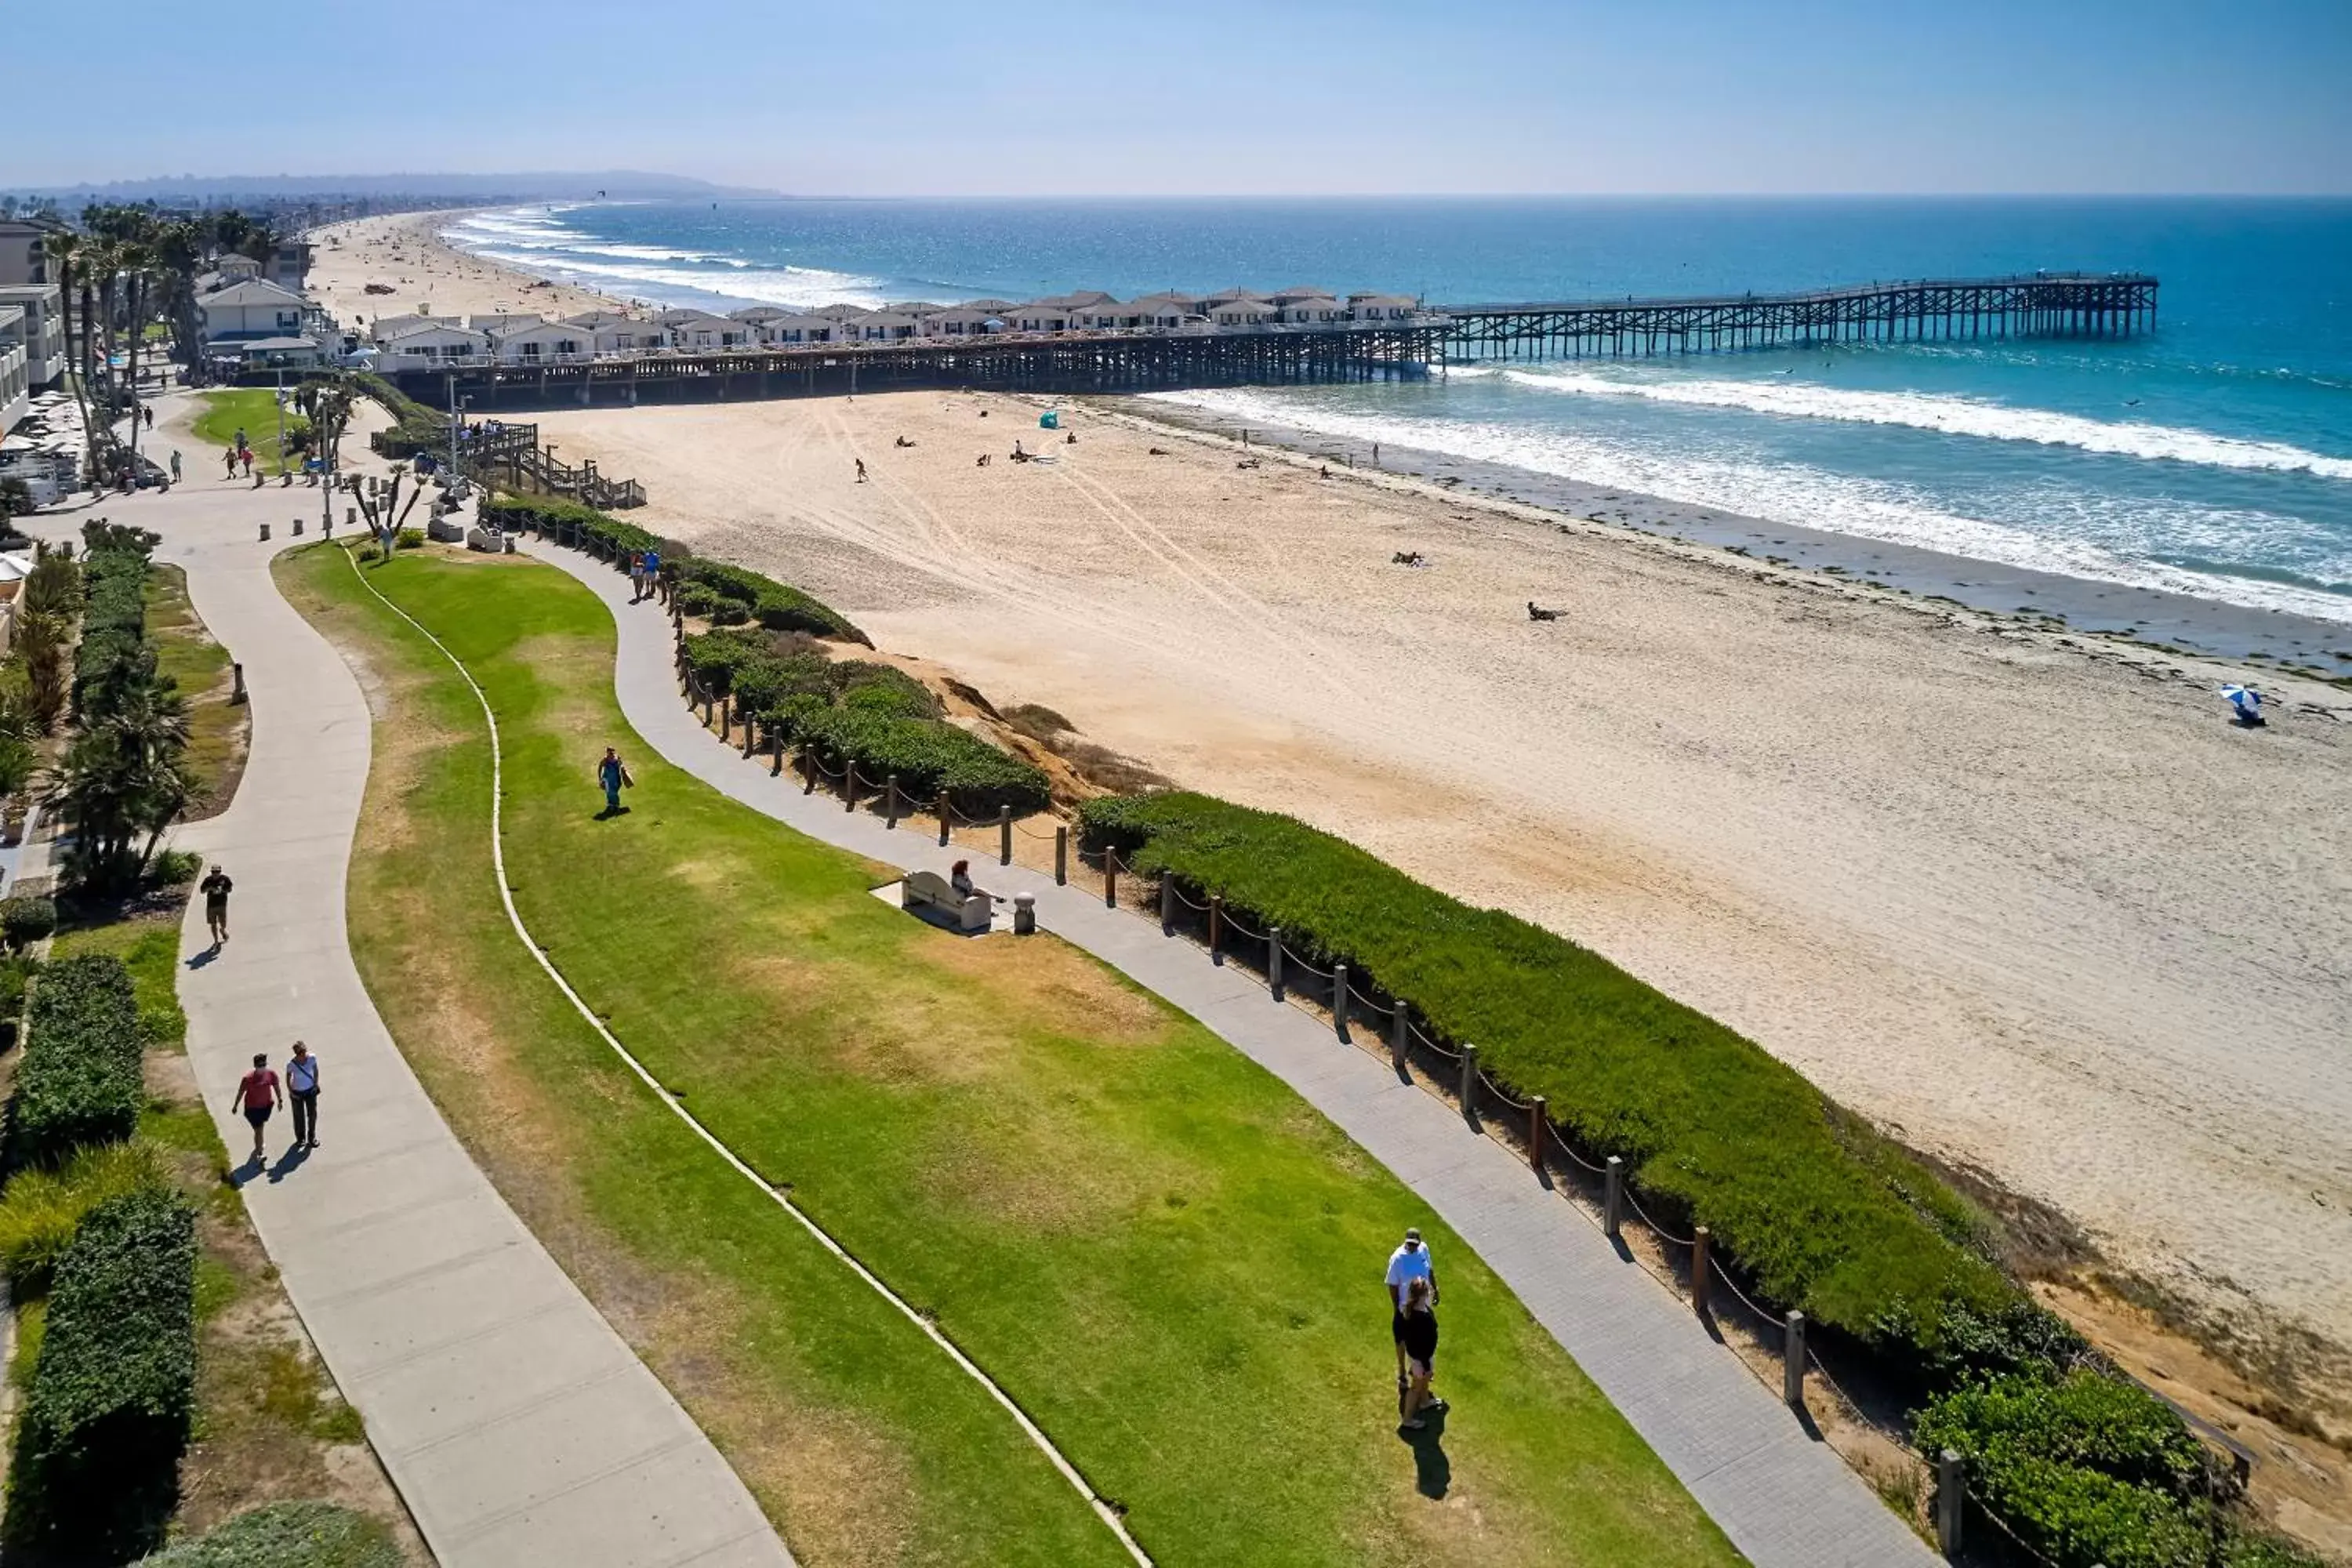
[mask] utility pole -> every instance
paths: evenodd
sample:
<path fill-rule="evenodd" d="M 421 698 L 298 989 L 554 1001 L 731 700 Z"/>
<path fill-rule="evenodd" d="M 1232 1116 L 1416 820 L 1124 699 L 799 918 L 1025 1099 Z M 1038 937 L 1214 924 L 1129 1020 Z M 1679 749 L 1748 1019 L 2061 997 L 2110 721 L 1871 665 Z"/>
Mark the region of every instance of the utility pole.
<path fill-rule="evenodd" d="M 275 395 L 278 427 L 278 460 L 282 477 L 285 468 L 285 410 L 286 394 L 284 384 L 283 368 L 282 364 L 278 368 Z"/>

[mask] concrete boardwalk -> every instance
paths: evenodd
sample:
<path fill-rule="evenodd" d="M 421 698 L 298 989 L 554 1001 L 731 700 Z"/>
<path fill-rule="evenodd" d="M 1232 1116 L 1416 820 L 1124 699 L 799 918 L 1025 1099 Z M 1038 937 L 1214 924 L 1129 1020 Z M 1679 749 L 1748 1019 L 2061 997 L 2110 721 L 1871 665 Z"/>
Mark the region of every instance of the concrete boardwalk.
<path fill-rule="evenodd" d="M 1899 1568 L 1940 1561 L 1826 1445 L 1808 1438 L 1787 1408 L 1648 1274 L 1621 1258 L 1593 1225 L 1536 1183 L 1524 1163 L 1421 1089 L 1401 1084 L 1382 1060 L 1335 1040 L 1328 1028 L 1229 969 L 1212 965 L 1192 943 L 1163 938 L 1155 923 L 1104 907 L 1098 891 L 1055 886 L 1049 875 L 989 864 L 983 873 L 992 892 L 1034 894 L 1040 922 L 1191 1014 L 1286 1082 L 1423 1197 L 1469 1244 L 1587 1373 L 1757 1568 Z M 813 837 L 896 867 L 943 872 L 969 848 L 941 848 L 921 817 L 896 831 L 824 795 L 806 796 L 790 771 L 774 777 L 706 731 L 678 694 L 667 612 L 628 601 L 626 575 L 576 552 L 538 542 L 526 548 L 587 584 L 612 607 L 620 627 L 615 691 L 628 722 L 667 759 L 733 798 Z"/>
<path fill-rule="evenodd" d="M 398 1050 L 358 977 L 346 940 L 346 869 L 369 769 L 372 714 L 358 681 L 336 652 L 277 592 L 268 567 L 298 513 L 317 519 L 319 493 L 196 482 L 163 497 L 110 498 L 82 515 L 30 520 L 47 538 L 71 537 L 86 514 L 150 528 L 165 536 L 156 558 L 185 568 L 194 608 L 245 669 L 253 705 L 252 754 L 230 810 L 176 834 L 174 843 L 221 862 L 235 880 L 230 942 L 210 960 L 201 908 L 188 910 L 179 985 L 194 1077 L 234 1161 L 251 1148 L 250 1131 L 228 1102 L 253 1053 L 265 1050 L 281 1071 L 292 1039 L 306 1038 L 322 1058 L 320 1149 L 295 1158 L 285 1115 L 268 1126 L 271 1164 L 237 1170 L 249 1213 L 296 1309 L 443 1568 L 789 1568 L 792 1561 L 751 1495 L 706 1436 L 521 1224 L 453 1135 Z M 255 542 L 265 519 L 278 541 Z"/>

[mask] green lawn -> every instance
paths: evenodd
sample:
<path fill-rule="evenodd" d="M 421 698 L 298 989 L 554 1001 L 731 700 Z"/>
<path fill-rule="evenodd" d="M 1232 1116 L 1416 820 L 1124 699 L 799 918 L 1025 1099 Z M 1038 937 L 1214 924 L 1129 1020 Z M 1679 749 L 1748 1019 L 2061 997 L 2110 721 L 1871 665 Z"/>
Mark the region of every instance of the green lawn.
<path fill-rule="evenodd" d="M 1197 1026 L 1055 939 L 961 941 L 917 924 L 867 896 L 873 868 L 789 831 L 668 767 L 631 735 L 611 699 L 612 620 L 584 588 L 538 564 L 419 552 L 374 569 L 373 580 L 447 641 L 490 692 L 506 745 L 507 868 L 521 913 L 592 1006 L 710 1127 L 986 1366 L 1109 1499 L 1160 1563 L 1735 1563 L 1738 1555 L 1551 1340 L 1444 1226 L 1286 1088 Z M 379 743 L 349 897 L 362 973 L 431 1092 L 511 1199 L 727 1451 L 806 1563 L 1123 1562 L 1109 1534 L 970 1380 L 655 1104 L 521 954 L 498 905 L 484 840 L 488 752 L 473 697 L 432 648 L 365 594 L 339 550 L 313 549 L 279 559 L 289 595 L 375 675 Z M 1446 1285 L 1440 1383 L 1455 1405 L 1439 1438 L 1398 1440 L 1381 1267 L 1404 1225 L 1428 1232 Z M 608 739 L 622 745 L 637 780 L 629 815 L 603 823 L 588 770 Z"/>
<path fill-rule="evenodd" d="M 279 417 L 274 388 L 246 388 L 202 394 L 205 409 L 191 425 L 196 438 L 214 449 L 205 455 L 190 454 L 190 476 L 201 472 L 200 462 L 218 462 L 222 451 L 233 444 L 237 430 L 244 429 L 257 468 L 275 476 L 286 468 L 278 449 Z M 289 406 L 284 416 L 284 430 L 289 437 L 308 424 Z"/>
<path fill-rule="evenodd" d="M 184 818 L 199 821 L 226 808 L 240 776 L 247 751 L 249 708 L 230 703 L 233 689 L 228 651 L 209 636 L 188 599 L 184 573 L 177 566 L 158 563 L 150 570 L 145 591 L 148 637 L 157 654 L 160 672 L 172 677 L 188 705 L 191 741 L 183 759 L 194 790 Z"/>

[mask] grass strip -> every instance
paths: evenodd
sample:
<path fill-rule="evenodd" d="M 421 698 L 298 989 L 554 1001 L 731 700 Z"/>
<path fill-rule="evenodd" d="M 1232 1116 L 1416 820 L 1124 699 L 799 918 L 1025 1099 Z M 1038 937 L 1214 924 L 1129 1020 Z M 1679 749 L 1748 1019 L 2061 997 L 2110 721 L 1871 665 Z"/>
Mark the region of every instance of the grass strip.
<path fill-rule="evenodd" d="M 1286 1088 L 1191 1022 L 1055 941 L 965 942 L 911 922 L 866 895 L 876 870 L 738 805 L 642 751 L 612 703 L 612 618 L 590 594 L 545 567 L 425 552 L 373 569 L 373 581 L 448 643 L 489 694 L 506 741 L 508 874 L 523 917 L 596 1013 L 708 1126 L 942 1327 L 1055 1436 L 1160 1563 L 1279 1562 L 1722 1563 L 1738 1558 L 1632 1431 L 1465 1246 Z M 429 1088 L 520 1209 L 596 1295 L 600 1272 L 640 1289 L 634 1337 L 812 1561 L 893 1538 L 898 1559 L 943 1562 L 1116 1561 L 1116 1544 L 978 1391 L 854 1282 L 811 1261 L 793 1227 L 642 1096 L 551 988 L 518 981 L 481 839 L 487 766 L 467 689 L 418 637 L 363 598 L 343 562 L 318 552 L 280 564 L 301 604 L 397 684 L 390 732 L 430 739 L 414 756 L 383 751 L 352 892 L 375 936 L 362 946 L 362 971 Z M 1447 1284 L 1445 1386 L 1465 1415 L 1433 1443 L 1398 1443 L 1381 1264 L 1406 1223 L 1429 1232 Z M 780 1410 L 830 1448 L 854 1432 L 873 1456 L 856 1482 L 857 1517 L 761 1447 Z M 585 769 L 606 742 L 621 744 L 638 780 L 630 814 L 600 823 Z M 715 1313 L 711 1335 L 678 1328 L 679 1311 Z"/>
<path fill-rule="evenodd" d="M 263 387 L 202 393 L 204 407 L 192 423 L 194 437 L 215 448 L 230 448 L 241 429 L 262 470 L 275 476 L 288 469 L 287 454 L 279 452 L 280 415 L 275 388 Z M 308 431 L 308 420 L 294 413 L 289 404 L 283 416 L 283 430 L 289 446 L 298 433 Z"/>

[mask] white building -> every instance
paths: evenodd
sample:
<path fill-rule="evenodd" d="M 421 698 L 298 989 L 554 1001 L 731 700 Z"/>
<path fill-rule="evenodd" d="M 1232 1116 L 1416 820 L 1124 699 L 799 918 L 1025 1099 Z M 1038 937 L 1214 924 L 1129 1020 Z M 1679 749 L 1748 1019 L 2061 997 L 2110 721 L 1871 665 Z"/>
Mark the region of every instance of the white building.
<path fill-rule="evenodd" d="M 1208 310 L 1209 319 L 1217 326 L 1224 329 L 1256 328 L 1270 324 L 1279 313 L 1276 308 L 1254 297 L 1232 298 L 1211 305 Z"/>
<path fill-rule="evenodd" d="M 730 319 L 746 323 L 756 329 L 770 321 L 799 313 L 784 307 L 771 305 L 757 305 L 729 312 Z"/>
<path fill-rule="evenodd" d="M 1141 330 L 1171 331 L 1183 327 L 1189 321 L 1199 321 L 1202 314 L 1200 301 L 1172 293 L 1149 296 L 1133 300 L 1118 310 L 1121 321 Z"/>
<path fill-rule="evenodd" d="M 935 337 L 959 337 L 988 335 L 1006 330 L 1007 320 L 996 310 L 983 306 L 963 305 L 942 309 L 923 319 L 925 335 Z"/>
<path fill-rule="evenodd" d="M 1350 319 L 1347 306 L 1332 295 L 1294 294 L 1274 305 L 1279 320 L 1285 323 L 1305 326 L 1328 327 L 1344 324 Z"/>
<path fill-rule="evenodd" d="M 0 287 L 15 287 L 55 282 L 47 254 L 47 237 L 64 230 L 66 226 L 58 220 L 43 217 L 23 217 L 0 220 Z"/>
<path fill-rule="evenodd" d="M 200 336 L 207 347 L 233 347 L 238 342 L 310 334 L 312 328 L 326 326 L 322 315 L 299 294 L 264 280 L 236 282 L 196 299 L 196 309 L 200 321 Z"/>
<path fill-rule="evenodd" d="M 378 351 L 377 370 L 393 375 L 405 371 L 432 371 L 488 363 L 491 344 L 488 335 L 449 321 L 407 318 L 387 333 L 380 322 L 373 341 Z"/>
<path fill-rule="evenodd" d="M 594 332 L 568 322 L 537 321 L 492 331 L 489 335 L 492 354 L 499 364 L 526 366 L 572 363 L 593 359 L 596 352 Z"/>
<path fill-rule="evenodd" d="M 833 317 L 811 313 L 807 314 L 783 314 L 770 318 L 757 324 L 761 342 L 771 346 L 784 347 L 835 342 L 844 340 L 843 323 Z"/>
<path fill-rule="evenodd" d="M 916 317 L 893 311 L 877 311 L 862 316 L 854 321 L 844 324 L 855 334 L 857 341 L 868 342 L 898 341 L 914 338 L 922 331 L 922 322 Z"/>
<path fill-rule="evenodd" d="M 1352 319 L 1360 322 L 1371 322 L 1406 321 L 1420 313 L 1419 302 L 1406 296 L 1363 293 L 1349 295 L 1349 300 Z"/>
<path fill-rule="evenodd" d="M 1073 324 L 1073 312 L 1070 307 L 1055 300 L 1042 300 L 1017 307 L 1011 319 L 1014 330 L 1024 332 L 1057 333 L 1068 331 Z"/>
<path fill-rule="evenodd" d="M 23 324 L 19 334 L 26 353 L 26 370 L 29 385 L 36 390 L 56 384 L 68 369 L 68 356 L 65 335 L 60 286 L 54 283 L 37 283 L 0 287 L 0 309 L 16 308 L 23 312 Z"/>
<path fill-rule="evenodd" d="M 23 340 L 26 330 L 26 311 L 19 306 L 0 304 L 0 437 L 4 437 L 26 417 L 30 410 L 30 389 L 27 352 Z"/>
<path fill-rule="evenodd" d="M 665 312 L 664 322 L 672 346 L 685 352 L 711 353 L 749 347 L 755 336 L 755 328 L 748 323 L 707 312 Z"/>

